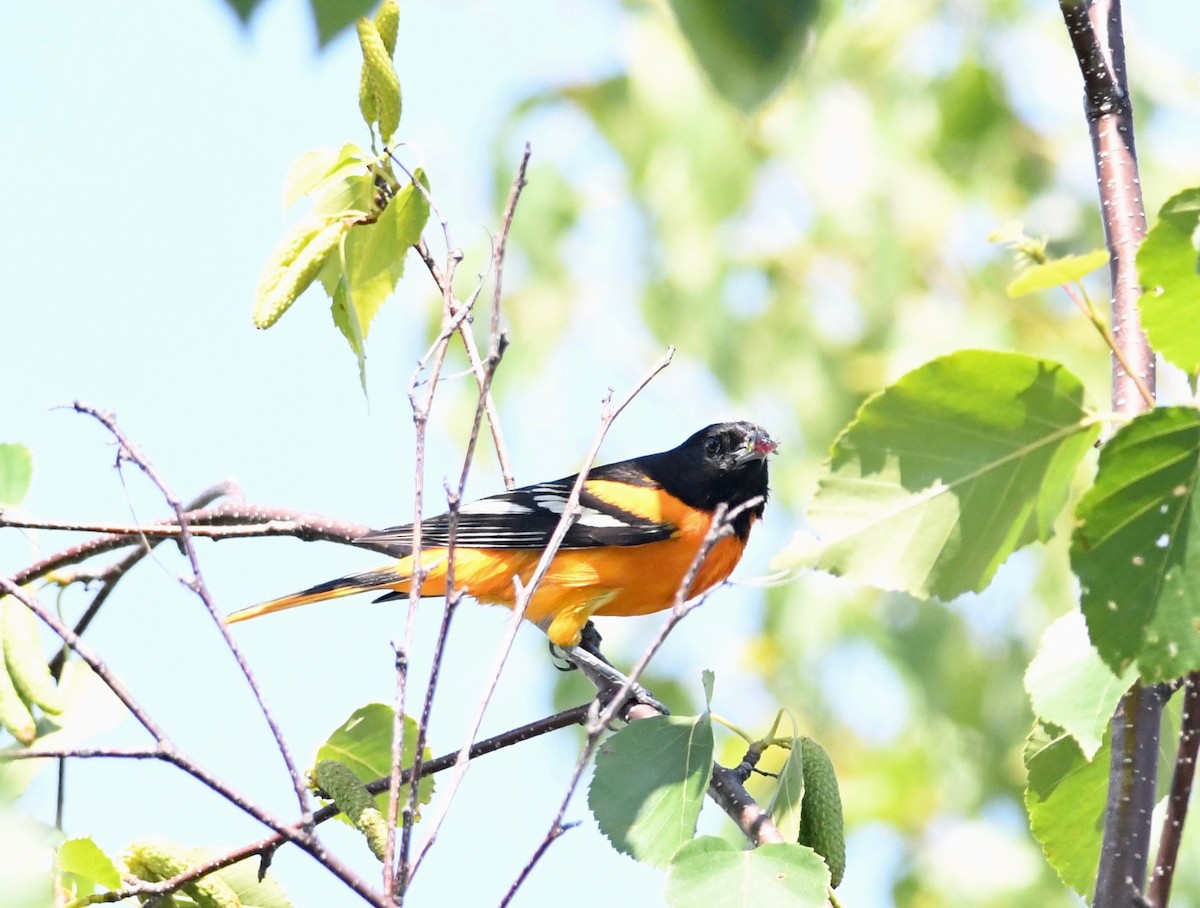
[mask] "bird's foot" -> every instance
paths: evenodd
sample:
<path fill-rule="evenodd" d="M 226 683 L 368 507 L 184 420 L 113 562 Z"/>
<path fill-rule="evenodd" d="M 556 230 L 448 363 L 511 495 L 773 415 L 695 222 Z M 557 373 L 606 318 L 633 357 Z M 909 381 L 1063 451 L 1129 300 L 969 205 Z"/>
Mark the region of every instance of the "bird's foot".
<path fill-rule="evenodd" d="M 586 648 L 585 642 L 574 647 L 564 648 L 553 648 L 556 654 L 581 671 L 596 687 L 603 707 L 607 707 L 621 692 L 625 691 L 623 707 L 628 704 L 642 704 L 664 715 L 669 715 L 669 709 L 640 684 L 633 682 L 599 654 Z"/>

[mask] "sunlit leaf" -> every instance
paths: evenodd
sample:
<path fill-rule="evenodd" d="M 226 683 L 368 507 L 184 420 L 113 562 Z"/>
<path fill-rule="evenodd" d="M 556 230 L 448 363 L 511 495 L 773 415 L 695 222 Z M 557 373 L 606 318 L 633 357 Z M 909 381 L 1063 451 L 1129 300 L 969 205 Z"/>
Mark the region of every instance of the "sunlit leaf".
<path fill-rule="evenodd" d="M 279 883 L 270 875 L 259 881 L 258 876 L 260 859 L 254 858 L 239 863 L 221 871 L 220 875 L 238 895 L 241 908 L 291 908 L 293 903 Z"/>
<path fill-rule="evenodd" d="M 15 443 L 0 444 L 0 509 L 17 505 L 23 500 L 31 483 L 33 466 L 32 452 L 23 445 Z"/>
<path fill-rule="evenodd" d="M 1193 501 L 1200 467 L 1200 413 L 1188 406 L 1151 410 L 1120 429 L 1102 448 L 1096 482 L 1079 503 L 1071 550 L 1071 564 L 1081 583 L 1081 604 L 1092 642 L 1111 669 L 1120 673 L 1136 659 L 1143 677 L 1152 681 L 1177 676 L 1200 666 L 1200 645 L 1196 623 L 1200 618 L 1200 595 L 1196 591 L 1200 562 L 1196 549 L 1200 538 Z"/>
<path fill-rule="evenodd" d="M 588 791 L 588 802 L 599 827 L 618 851 L 655 866 L 666 866 L 677 850 L 694 836 L 696 822 L 711 776 L 713 748 L 712 722 L 707 712 L 695 717 L 665 716 L 635 721 L 610 736 L 596 754 L 594 777 Z"/>
<path fill-rule="evenodd" d="M 429 214 L 429 205 L 424 195 L 413 184 L 398 192 L 375 223 L 355 226 L 347 236 L 345 280 L 351 289 L 353 302 L 363 338 L 367 336 L 371 324 L 381 305 L 392 293 L 403 274 L 407 253 L 418 241 Z"/>
<path fill-rule="evenodd" d="M 667 875 L 666 902 L 672 908 L 762 908 L 766 906 L 788 906 L 792 908 L 816 908 L 827 905 L 826 896 L 829 883 L 829 873 L 823 860 L 809 848 L 794 844 L 769 844 L 751 849 L 738 848 L 722 839 L 707 835 L 690 842 L 679 850 L 671 864 Z"/>
<path fill-rule="evenodd" d="M 59 848 L 56 859 L 58 871 L 62 876 L 60 883 L 76 897 L 85 897 L 95 892 L 97 886 L 107 890 L 121 889 L 122 878 L 114 863 L 90 837 L 67 839 Z"/>
<path fill-rule="evenodd" d="M 1027 774 L 1025 802 L 1034 836 L 1041 845 L 1049 862 L 1065 883 L 1086 897 L 1091 892 L 1098 866 L 1108 779 L 1110 751 L 1107 739 L 1088 762 L 1074 738 L 1058 729 L 1038 724 L 1026 744 L 1024 758 Z"/>
<path fill-rule="evenodd" d="M 340 177 L 343 169 L 359 175 L 363 172 L 365 152 L 356 144 L 347 144 L 339 148 L 320 148 L 305 153 L 292 164 L 285 179 L 283 194 L 283 209 L 287 210 L 299 199 L 311 193 L 323 191 L 322 184 Z"/>
<path fill-rule="evenodd" d="M 1013 353 L 962 351 L 926 363 L 866 402 L 836 443 L 809 513 L 823 542 L 815 567 L 880 587 L 947 599 L 985 587 L 1001 563 L 1018 547 L 1052 536 L 1054 522 L 1065 503 L 1072 476 L 1099 429 L 1084 411 L 1082 383 L 1060 364 Z"/>
<path fill-rule="evenodd" d="M 42 716 L 38 722 L 38 748 L 68 750 L 117 727 L 128 718 L 128 711 L 107 685 L 82 660 L 70 659 L 66 664 L 58 686 L 66 707 L 59 716 Z M 0 804 L 20 796 L 39 773 L 58 765 L 54 759 L 28 759 L 11 761 L 0 761 Z"/>
<path fill-rule="evenodd" d="M 407 253 L 419 240 L 430 212 L 427 196 L 411 184 L 398 192 L 374 223 L 354 225 L 345 239 L 344 257 L 335 257 L 321 274 L 331 298 L 333 320 L 358 358 L 361 380 L 365 389 L 365 341 L 372 322 L 383 304 L 392 293 L 403 274 Z M 428 188 L 423 172 L 418 170 L 415 176 Z"/>
<path fill-rule="evenodd" d="M 1154 348 L 1167 359 L 1191 375 L 1200 374 L 1200 251 L 1197 247 L 1198 231 L 1200 227 L 1200 187 L 1186 190 L 1172 197 L 1160 209 L 1158 220 L 1148 233 L 1137 254 L 1140 282 L 1146 291 L 1139 305 L 1143 326 Z"/>
<path fill-rule="evenodd" d="M 1013 298 L 1075 282 L 1106 264 L 1109 258 L 1108 252 L 1103 249 L 1096 249 L 1086 253 L 1049 260 L 1043 263 L 1031 265 L 1024 269 L 1006 288 L 1008 295 Z"/>
<path fill-rule="evenodd" d="M 269 874 L 259 881 L 261 860 L 257 855 L 220 870 L 216 874 L 237 894 L 241 908 L 292 908 L 292 902 L 274 876 Z M 205 863 L 223 854 L 214 848 L 187 849 L 190 860 L 194 863 Z"/>
<path fill-rule="evenodd" d="M 364 784 L 390 775 L 393 726 L 395 712 L 391 706 L 380 703 L 372 703 L 359 708 L 321 745 L 313 761 L 314 765 L 323 760 L 335 760 L 347 765 Z M 406 767 L 412 765 L 417 736 L 417 724 L 413 718 L 405 716 L 404 721 L 403 760 Z M 428 803 L 433 794 L 433 778 L 429 776 L 421 781 L 419 788 L 419 803 Z M 386 810 L 388 797 L 386 791 L 375 798 L 381 810 Z M 431 755 L 426 747 L 425 759 Z"/>
<path fill-rule="evenodd" d="M 1025 682 L 1036 715 L 1043 720 L 1061 727 L 1077 741 L 1085 758 L 1091 759 L 1099 749 L 1110 719 L 1120 698 L 1136 679 L 1136 672 L 1129 668 L 1120 678 L 1104 663 L 1088 638 L 1086 625 L 1081 611 L 1072 611 L 1055 621 L 1044 631 L 1036 654 L 1026 671 Z"/>
<path fill-rule="evenodd" d="M 376 189 L 374 180 L 365 163 L 352 162 L 339 167 L 312 191 L 315 198 L 311 216 L 331 218 L 350 216 L 367 216 L 373 209 Z"/>

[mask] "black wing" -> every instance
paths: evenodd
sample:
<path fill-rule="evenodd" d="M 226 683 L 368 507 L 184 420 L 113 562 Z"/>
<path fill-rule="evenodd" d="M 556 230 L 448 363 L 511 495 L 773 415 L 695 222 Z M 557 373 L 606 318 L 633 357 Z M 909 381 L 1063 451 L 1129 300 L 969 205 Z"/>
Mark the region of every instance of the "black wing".
<path fill-rule="evenodd" d="M 529 486 L 481 499 L 462 506 L 458 513 L 456 545 L 469 548 L 544 549 L 549 542 L 563 513 L 576 477 L 571 476 L 552 482 Z M 671 538 L 677 527 L 630 513 L 583 489 L 580 497 L 582 512 L 568 530 L 561 547 L 565 549 L 639 545 Z M 443 514 L 422 521 L 422 547 L 449 545 L 449 515 Z M 411 524 L 371 533 L 364 539 L 407 547 L 413 545 L 412 528 Z M 588 474 L 591 479 L 607 478 L 611 468 L 601 467 Z"/>

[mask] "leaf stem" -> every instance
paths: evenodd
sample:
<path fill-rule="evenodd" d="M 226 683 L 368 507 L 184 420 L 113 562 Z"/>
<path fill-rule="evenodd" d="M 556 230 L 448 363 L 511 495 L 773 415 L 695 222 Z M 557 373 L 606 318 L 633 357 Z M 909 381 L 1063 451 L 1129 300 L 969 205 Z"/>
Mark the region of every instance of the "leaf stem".
<path fill-rule="evenodd" d="M 1128 360 L 1123 349 L 1116 339 L 1107 322 L 1100 313 L 1082 286 L 1078 284 L 1063 284 L 1063 289 L 1074 302 L 1097 331 L 1126 375 L 1130 378 L 1147 409 L 1152 409 L 1156 404 L 1154 394 Z"/>
<path fill-rule="evenodd" d="M 710 711 L 710 716 L 713 721 L 721 725 L 742 739 L 748 744 L 754 743 L 756 738 L 730 721 L 719 714 Z"/>

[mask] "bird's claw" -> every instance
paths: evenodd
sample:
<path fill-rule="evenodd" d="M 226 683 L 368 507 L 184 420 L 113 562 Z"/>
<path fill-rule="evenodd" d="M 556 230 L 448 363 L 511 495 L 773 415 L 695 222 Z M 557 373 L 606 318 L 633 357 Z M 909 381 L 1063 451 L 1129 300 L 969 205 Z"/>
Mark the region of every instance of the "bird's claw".
<path fill-rule="evenodd" d="M 627 691 L 621 707 L 631 704 L 642 704 L 664 715 L 669 715 L 669 709 L 659 701 L 643 686 L 630 680 L 600 655 L 581 646 L 557 648 L 557 653 L 582 672 L 596 687 L 603 707 L 608 707 L 616 696 L 623 690 Z"/>

